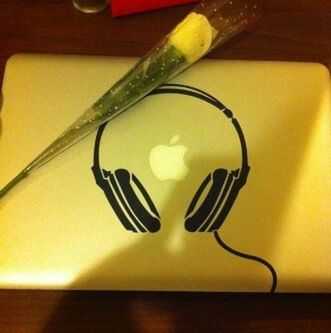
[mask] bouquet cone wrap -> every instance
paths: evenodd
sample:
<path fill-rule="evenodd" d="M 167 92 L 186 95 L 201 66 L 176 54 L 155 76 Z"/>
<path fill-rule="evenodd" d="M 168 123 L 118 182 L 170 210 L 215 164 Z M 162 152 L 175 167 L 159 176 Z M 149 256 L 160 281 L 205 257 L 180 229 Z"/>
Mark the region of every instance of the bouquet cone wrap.
<path fill-rule="evenodd" d="M 231 0 L 208 0 L 200 3 L 182 21 L 149 52 L 126 74 L 88 109 L 65 131 L 0 191 L 0 198 L 8 192 L 21 181 L 44 164 L 96 129 L 102 124 L 116 117 L 140 100 L 150 92 L 163 83 L 169 80 L 193 64 L 202 57 L 216 47 L 231 38 L 252 23 L 257 18 L 257 7 L 253 1 Z"/>

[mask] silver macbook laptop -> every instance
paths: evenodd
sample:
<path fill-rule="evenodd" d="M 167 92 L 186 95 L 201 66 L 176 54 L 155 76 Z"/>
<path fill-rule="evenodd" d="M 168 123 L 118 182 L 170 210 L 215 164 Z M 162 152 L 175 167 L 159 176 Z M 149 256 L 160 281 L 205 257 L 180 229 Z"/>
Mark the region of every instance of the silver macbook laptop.
<path fill-rule="evenodd" d="M 0 288 L 38 288 L 69 289 L 294 292 L 331 292 L 331 207 L 331 153 L 330 77 L 327 69 L 320 64 L 302 63 L 204 60 L 161 87 L 115 120 L 106 124 L 38 170 L 0 201 Z M 4 185 L 59 135 L 136 62 L 135 58 L 33 55 L 13 56 L 7 63 L 2 89 L 3 101 L 0 117 L 0 188 Z"/>

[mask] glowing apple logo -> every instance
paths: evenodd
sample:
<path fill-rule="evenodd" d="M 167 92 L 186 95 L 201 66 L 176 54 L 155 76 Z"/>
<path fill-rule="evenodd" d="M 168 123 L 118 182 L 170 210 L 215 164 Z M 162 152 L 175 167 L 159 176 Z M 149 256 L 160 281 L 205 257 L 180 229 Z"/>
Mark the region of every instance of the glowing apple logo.
<path fill-rule="evenodd" d="M 154 147 L 151 151 L 149 157 L 149 161 L 151 169 L 156 178 L 160 180 L 174 180 L 179 181 L 185 178 L 189 170 L 184 161 L 184 156 L 188 149 L 184 146 L 180 145 L 175 145 L 179 139 L 179 135 L 175 135 L 171 140 L 169 145 L 159 145 Z"/>

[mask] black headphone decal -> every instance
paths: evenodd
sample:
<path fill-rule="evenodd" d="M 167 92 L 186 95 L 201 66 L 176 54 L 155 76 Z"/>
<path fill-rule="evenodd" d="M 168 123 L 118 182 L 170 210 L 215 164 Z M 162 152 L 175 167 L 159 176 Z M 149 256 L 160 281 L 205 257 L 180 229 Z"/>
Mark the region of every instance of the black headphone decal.
<path fill-rule="evenodd" d="M 247 148 L 243 132 L 238 121 L 230 110 L 214 97 L 203 91 L 189 86 L 177 84 L 165 84 L 151 92 L 149 95 L 166 94 L 180 94 L 201 100 L 214 106 L 216 110 L 223 113 L 232 124 L 239 139 L 241 150 L 241 168 L 229 171 L 223 168 L 219 168 L 211 172 L 203 181 L 196 192 L 190 204 L 184 217 L 185 223 L 185 229 L 189 232 L 213 232 L 216 240 L 221 247 L 233 254 L 243 258 L 259 262 L 268 268 L 272 275 L 272 283 L 271 292 L 275 291 L 277 283 L 277 276 L 273 267 L 266 261 L 258 257 L 245 254 L 231 248 L 222 241 L 218 231 L 224 222 L 234 203 L 240 191 L 246 183 L 249 171 Z M 94 164 L 92 168 L 96 183 L 103 191 L 108 201 L 125 229 L 134 232 L 146 232 L 155 233 L 161 229 L 161 218 L 149 194 L 137 177 L 126 169 L 118 169 L 113 172 L 100 168 L 99 151 L 102 135 L 107 124 L 107 122 L 99 127 L 96 137 L 94 149 Z M 147 206 L 142 203 L 138 197 L 140 195 L 144 196 Z M 202 199 L 201 197 L 208 185 L 209 187 L 208 193 Z M 139 190 L 139 194 L 135 192 Z"/>

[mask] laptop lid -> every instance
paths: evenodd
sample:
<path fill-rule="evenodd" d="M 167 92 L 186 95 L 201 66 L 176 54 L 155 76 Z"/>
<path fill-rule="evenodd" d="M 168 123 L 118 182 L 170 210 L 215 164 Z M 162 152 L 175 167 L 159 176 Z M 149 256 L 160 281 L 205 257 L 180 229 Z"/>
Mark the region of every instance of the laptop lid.
<path fill-rule="evenodd" d="M 330 246 L 331 230 L 330 226 L 331 164 L 330 80 L 328 70 L 320 64 L 301 63 L 204 60 L 154 92 L 124 114 L 99 129 L 38 170 L 0 201 L 0 287 L 5 288 L 36 288 L 134 290 L 322 292 L 331 290 Z M 0 185 L 4 185 L 72 123 L 87 108 L 133 65 L 135 58 L 37 55 L 17 55 L 8 60 L 4 76 L 0 142 Z"/>

